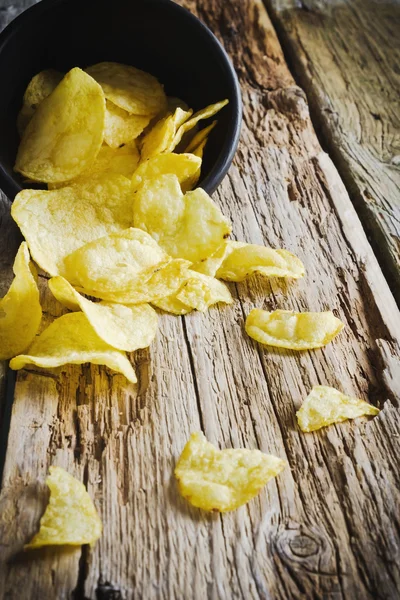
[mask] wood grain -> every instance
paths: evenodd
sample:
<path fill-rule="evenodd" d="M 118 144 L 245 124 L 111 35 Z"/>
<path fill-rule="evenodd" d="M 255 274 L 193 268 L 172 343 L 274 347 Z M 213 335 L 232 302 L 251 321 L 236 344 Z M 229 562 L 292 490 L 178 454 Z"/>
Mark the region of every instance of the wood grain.
<path fill-rule="evenodd" d="M 394 0 L 385 2 L 357 0 L 264 0 L 270 9 L 297 81 L 306 89 L 314 122 L 320 131 L 320 138 L 336 164 L 371 240 L 372 245 L 399 305 L 400 301 L 400 113 L 399 109 L 400 75 L 398 68 L 400 60 L 400 1 Z"/>
<path fill-rule="evenodd" d="M 138 386 L 127 385 L 122 377 L 95 366 L 61 368 L 56 372 L 20 372 L 17 383 L 0 504 L 0 598 L 20 599 L 22 589 L 28 599 L 239 598 L 269 599 L 328 598 L 395 599 L 400 585 L 399 559 L 400 501 L 399 451 L 400 315 L 346 190 L 328 155 L 321 150 L 310 120 L 305 93 L 295 85 L 261 0 L 193 0 L 184 3 L 215 31 L 231 55 L 241 80 L 244 108 L 242 138 L 234 164 L 214 198 L 231 219 L 236 238 L 292 250 L 305 262 L 307 273 L 305 280 L 289 285 L 256 277 L 230 287 L 236 303 L 180 318 L 161 316 L 159 334 L 150 349 L 132 356 L 139 377 Z M 173 476 L 174 463 L 190 433 L 200 429 L 219 447 L 256 447 L 286 459 L 290 466 L 250 504 L 224 516 L 203 514 L 178 496 Z M 43 483 L 50 463 L 61 465 L 86 483 L 103 519 L 105 533 L 93 550 L 47 550 L 21 555 L 22 546 L 36 530 L 47 499 Z M 256 344 L 244 334 L 244 319 L 252 307 L 332 310 L 347 324 L 342 334 L 329 347 L 312 352 L 270 351 Z M 344 423 L 313 434 L 300 434 L 294 415 L 313 384 L 331 385 L 384 407 L 377 419 Z M 61 313 L 41 278 L 46 321 Z"/>

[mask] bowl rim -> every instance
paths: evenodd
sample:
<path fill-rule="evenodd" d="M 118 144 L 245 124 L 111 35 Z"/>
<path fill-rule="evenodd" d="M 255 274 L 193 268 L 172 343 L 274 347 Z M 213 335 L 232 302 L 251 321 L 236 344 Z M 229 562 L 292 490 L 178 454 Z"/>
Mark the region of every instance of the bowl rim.
<path fill-rule="evenodd" d="M 202 30 L 203 35 L 210 41 L 220 54 L 225 68 L 231 78 L 233 97 L 228 99 L 232 110 L 232 119 L 230 125 L 232 133 L 225 142 L 216 161 L 207 176 L 200 182 L 203 189 L 209 194 L 213 194 L 224 178 L 232 162 L 238 146 L 240 136 L 242 119 L 242 105 L 241 90 L 238 78 L 227 52 L 213 32 L 202 21 L 186 8 L 171 0 L 145 0 L 149 3 L 169 5 L 172 9 L 183 15 L 197 27 Z M 70 0 L 42 0 L 29 7 L 11 21 L 0 33 L 0 55 L 7 43 L 17 32 L 33 15 L 38 16 L 42 13 L 50 10 L 60 4 L 66 4 Z M 5 170 L 0 160 L 0 188 L 11 201 L 23 189 L 9 173 Z"/>

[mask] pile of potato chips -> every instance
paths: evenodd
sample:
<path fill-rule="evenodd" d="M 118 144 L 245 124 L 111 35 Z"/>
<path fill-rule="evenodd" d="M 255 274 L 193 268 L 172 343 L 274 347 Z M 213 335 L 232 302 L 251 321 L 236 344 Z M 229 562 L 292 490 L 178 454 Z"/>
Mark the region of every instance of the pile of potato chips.
<path fill-rule="evenodd" d="M 233 303 L 232 295 L 223 281 L 239 282 L 255 273 L 267 277 L 297 279 L 304 276 L 303 263 L 289 251 L 229 240 L 232 225 L 205 191 L 195 187 L 201 172 L 202 159 L 208 136 L 217 122 L 198 130 L 198 123 L 217 114 L 229 101 L 220 101 L 194 114 L 182 100 L 166 97 L 162 85 L 151 75 L 127 65 L 105 62 L 83 70 L 75 67 L 65 75 L 49 69 L 40 73 L 28 84 L 18 122 L 21 140 L 14 168 L 30 182 L 46 183 L 48 189 L 25 189 L 17 195 L 11 211 L 26 240 L 21 246 L 14 265 L 15 278 L 7 295 L 0 302 L 0 332 L 4 340 L 0 358 L 11 358 L 10 367 L 18 370 L 30 364 L 46 368 L 90 362 L 107 366 L 134 383 L 137 377 L 126 353 L 149 346 L 157 333 L 157 309 L 181 316 L 193 310 L 204 311 L 216 303 Z M 255 450 L 217 450 L 200 434 L 194 434 L 186 445 L 175 471 L 182 495 L 194 505 L 207 510 L 231 511 L 254 497 L 265 483 L 283 469 L 286 462 Z M 344 326 L 331 312 L 319 313 L 253 309 L 246 319 L 246 333 L 265 346 L 303 351 L 321 347 L 332 341 Z M 30 547 L 53 543 L 85 543 L 98 538 L 100 528 L 86 493 L 59 470 L 53 470 L 48 481 L 52 495 L 39 532 Z M 314 388 L 297 414 L 301 430 L 306 431 L 365 414 L 376 414 L 377 409 L 360 400 L 350 398 L 329 387 Z M 67 528 L 57 534 L 59 542 L 46 532 L 47 519 L 51 522 L 58 504 L 60 482 L 71 487 L 76 497 L 84 497 L 88 522 L 95 529 L 80 536 Z M 34 267 L 30 258 L 51 277 L 47 284 L 55 297 L 69 312 L 56 319 L 37 336 L 42 316 Z"/>

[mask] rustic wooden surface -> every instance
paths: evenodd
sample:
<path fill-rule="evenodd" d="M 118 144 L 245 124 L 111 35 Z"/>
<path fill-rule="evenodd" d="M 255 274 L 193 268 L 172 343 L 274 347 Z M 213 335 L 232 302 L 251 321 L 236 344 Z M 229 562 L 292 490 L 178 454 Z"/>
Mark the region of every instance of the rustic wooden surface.
<path fill-rule="evenodd" d="M 52 373 L 23 371 L 18 375 L 0 503 L 0 599 L 64 599 L 241 598 L 269 599 L 328 598 L 397 599 L 400 585 L 400 477 L 399 473 L 400 315 L 345 188 L 330 158 L 322 151 L 312 127 L 304 92 L 295 85 L 268 17 L 260 0 L 189 0 L 184 3 L 216 32 L 232 57 L 241 81 L 244 105 L 243 133 L 235 162 L 214 199 L 232 220 L 237 238 L 292 250 L 305 262 L 308 277 L 291 285 L 256 278 L 230 287 L 237 301 L 232 305 L 181 318 L 162 316 L 158 336 L 150 349 L 133 355 L 139 378 L 138 386 L 126 385 L 122 377 L 95 366 L 68 367 Z M 201 429 L 219 447 L 256 447 L 286 459 L 290 467 L 247 506 L 223 516 L 205 514 L 189 506 L 177 493 L 173 475 L 174 463 L 191 431 Z M 22 554 L 19 550 L 36 530 L 47 499 L 44 481 L 50 463 L 61 465 L 86 483 L 103 519 L 105 533 L 95 547 L 76 550 L 50 549 Z M 267 351 L 244 335 L 244 316 L 254 307 L 321 310 L 331 308 L 347 325 L 342 334 L 328 347 L 313 352 Z M 377 419 L 345 423 L 314 434 L 302 434 L 296 427 L 295 412 L 310 389 L 315 384 L 332 385 L 384 407 Z M 46 321 L 61 312 L 42 282 Z M 5 204 L 1 233 L 3 239 L 9 229 Z"/>
<path fill-rule="evenodd" d="M 400 0 L 352 0 L 265 0 L 276 25 L 297 81 L 307 92 L 314 121 L 320 130 L 323 142 L 339 169 L 370 238 L 373 248 L 400 306 L 400 112 L 399 108 L 400 86 Z"/>

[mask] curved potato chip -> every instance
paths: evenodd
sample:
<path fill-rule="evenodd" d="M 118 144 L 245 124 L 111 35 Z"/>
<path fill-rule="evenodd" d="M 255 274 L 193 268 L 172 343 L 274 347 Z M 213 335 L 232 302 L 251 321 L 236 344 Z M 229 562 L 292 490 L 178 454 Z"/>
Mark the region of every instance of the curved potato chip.
<path fill-rule="evenodd" d="M 256 273 L 269 277 L 288 277 L 296 279 L 304 276 L 304 267 L 301 261 L 294 255 L 286 250 L 276 250 L 259 245 L 248 244 L 240 242 L 231 241 L 227 243 L 226 253 L 222 262 L 216 273 L 216 277 L 225 280 L 238 282 L 242 281 L 249 275 Z"/>
<path fill-rule="evenodd" d="M 286 461 L 271 455 L 267 455 L 258 450 L 238 449 L 219 450 L 206 440 L 205 436 L 201 433 L 193 433 L 186 444 L 175 468 L 175 475 L 178 481 L 180 493 L 193 505 L 204 510 L 225 512 L 234 510 L 248 502 L 257 495 L 270 479 L 277 476 L 286 466 Z"/>
<path fill-rule="evenodd" d="M 82 245 L 107 234 L 127 229 L 132 223 L 132 207 L 130 180 L 120 175 L 99 175 L 93 180 L 51 191 L 35 190 L 22 190 L 16 197 L 11 209 L 12 217 L 17 223 L 28 243 L 32 256 L 36 263 L 51 275 L 65 275 L 64 258 Z"/>
<path fill-rule="evenodd" d="M 191 269 L 203 274 L 213 277 L 215 276 L 223 261 L 227 252 L 228 241 L 224 241 L 211 256 L 199 262 L 192 265 Z"/>
<path fill-rule="evenodd" d="M 184 154 L 164 153 L 153 157 L 141 163 L 132 176 L 132 187 L 135 191 L 141 184 L 146 179 L 152 180 L 157 179 L 160 175 L 169 174 L 173 174 L 177 176 L 180 184 L 183 186 L 187 185 L 201 167 L 201 159 L 191 154 Z"/>
<path fill-rule="evenodd" d="M 25 91 L 23 101 L 23 105 L 17 119 L 17 125 L 18 131 L 21 137 L 37 108 L 41 102 L 51 94 L 63 78 L 63 74 L 53 69 L 48 69 L 40 72 L 32 78 Z"/>
<path fill-rule="evenodd" d="M 28 350 L 29 354 L 22 354 L 17 356 L 10 361 L 10 369 L 19 370 L 30 364 L 45 368 L 52 368 L 67 364 L 76 364 L 91 363 L 105 366 L 124 375 L 128 381 L 135 383 L 137 381 L 135 373 L 128 359 L 124 353 L 114 348 L 105 342 L 98 336 L 85 315 L 81 312 L 64 314 L 51 323 L 34 341 Z"/>
<path fill-rule="evenodd" d="M 377 408 L 360 399 L 345 395 L 334 388 L 326 386 L 314 386 L 302 405 L 300 409 L 296 414 L 300 428 L 303 432 L 311 432 L 332 424 L 366 415 L 376 416 L 380 411 Z"/>
<path fill-rule="evenodd" d="M 229 103 L 228 98 L 219 102 L 212 104 L 197 112 L 188 120 L 181 124 L 174 137 L 174 138 L 166 150 L 167 151 L 172 152 L 180 142 L 184 134 L 189 131 L 196 126 L 199 121 L 209 118 L 213 116 Z"/>
<path fill-rule="evenodd" d="M 168 148 L 172 143 L 178 129 L 192 114 L 192 110 L 185 111 L 178 107 L 173 114 L 167 115 L 156 123 L 144 137 L 141 150 L 141 158 L 142 162 L 156 155 L 166 152 Z"/>
<path fill-rule="evenodd" d="M 51 279 L 48 284 L 52 292 L 58 301 L 71 310 L 82 310 L 99 337 L 114 348 L 131 352 L 141 348 L 145 348 L 149 346 L 155 337 L 157 329 L 157 313 L 147 304 L 141 304 L 130 306 L 101 302 L 92 302 L 78 293 L 64 278 L 59 276 Z"/>
<path fill-rule="evenodd" d="M 226 285 L 214 278 L 189 270 L 188 277 L 176 294 L 164 298 L 157 302 L 154 302 L 155 306 L 167 312 L 180 315 L 185 314 L 194 309 L 203 312 L 207 310 L 211 305 L 222 302 L 230 304 L 234 301 Z"/>
<path fill-rule="evenodd" d="M 135 67 L 113 62 L 101 62 L 86 69 L 87 73 L 93 77 L 102 87 L 106 98 L 111 101 L 120 108 L 130 113 L 137 115 L 153 116 L 161 112 L 166 106 L 167 100 L 162 86 L 155 77 L 146 72 L 140 70 Z"/>
<path fill-rule="evenodd" d="M 36 273 L 33 265 L 30 261 L 30 257 L 27 244 L 23 242 L 20 246 L 14 262 L 13 269 L 15 277 L 6 295 L 0 301 L 0 360 L 6 360 L 24 351 L 31 343 L 38 331 L 42 315 L 38 288 L 35 277 Z"/>
<path fill-rule="evenodd" d="M 247 317 L 245 327 L 247 334 L 258 342 L 266 345 L 297 350 L 315 349 L 327 345 L 340 332 L 344 325 L 331 311 L 323 312 L 306 312 L 300 313 L 292 311 L 280 310 L 270 312 L 259 309 L 253 309 Z"/>
<path fill-rule="evenodd" d="M 76 283 L 84 293 L 112 302 L 132 304 L 137 304 L 153 301 L 175 292 L 183 283 L 190 263 L 183 260 L 173 260 L 160 248 L 155 240 L 147 233 L 138 229 L 132 228 L 123 232 L 106 236 L 83 246 L 66 258 L 65 265 L 69 275 L 67 279 Z"/>
<path fill-rule="evenodd" d="M 193 152 L 200 147 L 204 148 L 203 142 L 206 142 L 210 133 L 214 128 L 217 124 L 217 120 L 214 120 L 210 125 L 197 132 L 185 149 L 186 154 L 187 153 Z"/>
<path fill-rule="evenodd" d="M 41 519 L 39 532 L 33 538 L 30 543 L 25 545 L 25 549 L 38 548 L 49 545 L 74 545 L 93 544 L 102 535 L 102 523 L 93 503 L 84 485 L 60 467 L 51 466 L 49 470 L 49 475 L 46 480 L 50 493 L 49 502 Z"/>
<path fill-rule="evenodd" d="M 122 145 L 126 144 L 135 139 L 140 135 L 150 122 L 150 116 L 130 114 L 107 100 L 106 103 L 106 110 L 104 136 L 105 143 L 112 148 L 117 148 Z"/>
<path fill-rule="evenodd" d="M 151 181 L 146 180 L 135 194 L 134 203 L 134 225 L 150 233 L 163 249 L 171 256 L 175 258 L 183 258 L 193 262 L 201 261 L 211 255 L 231 232 L 231 226 L 220 210 L 204 190 L 199 188 L 184 195 L 181 190 L 178 178 L 174 175 L 162 175 L 157 180 Z"/>
<path fill-rule="evenodd" d="M 92 164 L 102 145 L 105 117 L 105 99 L 101 88 L 95 80 L 78 68 L 73 68 L 63 79 L 53 92 L 40 104 L 24 132 L 17 154 L 15 170 L 32 180 L 49 183 L 57 183 L 70 180 L 76 177 Z"/>

